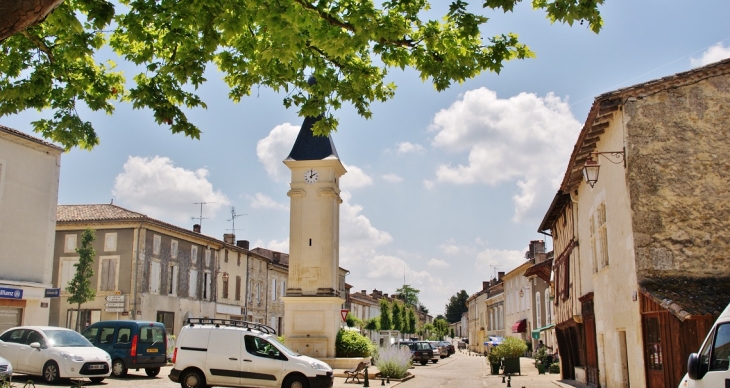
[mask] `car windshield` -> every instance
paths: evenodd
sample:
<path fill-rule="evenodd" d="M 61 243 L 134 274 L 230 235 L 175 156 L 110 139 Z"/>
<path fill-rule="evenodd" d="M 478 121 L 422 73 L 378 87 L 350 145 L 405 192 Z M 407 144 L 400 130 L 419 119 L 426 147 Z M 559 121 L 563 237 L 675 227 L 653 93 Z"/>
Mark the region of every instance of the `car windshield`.
<path fill-rule="evenodd" d="M 266 336 L 266 339 L 271 342 L 276 344 L 277 348 L 281 351 L 289 355 L 294 356 L 299 356 L 301 355 L 293 351 L 286 347 L 283 343 L 279 342 L 277 337 L 276 336 L 268 335 L 270 336 Z"/>
<path fill-rule="evenodd" d="M 87 339 L 77 332 L 69 330 L 43 330 L 44 334 L 48 337 L 50 346 L 57 347 L 94 347 Z"/>

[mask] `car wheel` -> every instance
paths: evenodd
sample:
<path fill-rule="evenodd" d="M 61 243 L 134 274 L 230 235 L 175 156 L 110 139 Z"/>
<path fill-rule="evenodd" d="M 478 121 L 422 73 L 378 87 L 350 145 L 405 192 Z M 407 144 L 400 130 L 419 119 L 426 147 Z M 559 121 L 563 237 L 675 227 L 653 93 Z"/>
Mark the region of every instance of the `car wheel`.
<path fill-rule="evenodd" d="M 302 376 L 298 375 L 291 375 L 286 378 L 283 383 L 282 388 L 308 388 L 309 384 L 307 380 Z"/>
<path fill-rule="evenodd" d="M 159 374 L 160 370 L 160 368 L 158 367 L 156 368 L 145 368 L 145 370 L 146 374 L 150 377 L 155 377 Z"/>
<path fill-rule="evenodd" d="M 105 377 L 91 377 L 90 379 L 92 383 L 100 383 L 104 381 Z"/>
<path fill-rule="evenodd" d="M 111 375 L 115 377 L 120 378 L 125 377 L 127 374 L 128 370 L 124 362 L 120 359 L 115 359 L 112 363 L 112 371 Z"/>
<path fill-rule="evenodd" d="M 44 381 L 50 384 L 57 383 L 60 379 L 59 367 L 55 361 L 48 361 L 43 368 L 43 377 Z"/>
<path fill-rule="evenodd" d="M 423 365 L 427 365 L 428 363 L 428 362 L 426 359 L 425 361 L 423 360 L 419 362 L 421 363 L 419 364 Z"/>
<path fill-rule="evenodd" d="M 432 363 L 435 364 L 440 360 L 432 360 Z"/>
<path fill-rule="evenodd" d="M 195 370 L 191 370 L 183 373 L 181 377 L 180 382 L 182 388 L 203 388 L 207 387 L 204 375 L 199 371 Z"/>

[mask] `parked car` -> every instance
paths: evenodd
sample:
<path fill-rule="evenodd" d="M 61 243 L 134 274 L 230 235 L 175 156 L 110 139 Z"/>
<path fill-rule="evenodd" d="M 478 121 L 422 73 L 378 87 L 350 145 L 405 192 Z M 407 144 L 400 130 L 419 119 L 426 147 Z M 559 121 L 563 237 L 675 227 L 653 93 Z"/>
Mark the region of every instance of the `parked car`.
<path fill-rule="evenodd" d="M 687 373 L 680 382 L 679 387 L 704 388 L 728 386 L 730 379 L 730 303 L 714 324 L 700 348 L 699 353 L 693 353 L 689 356 L 687 364 Z"/>
<path fill-rule="evenodd" d="M 463 341 L 459 341 L 458 344 L 458 348 L 461 349 L 466 349 L 467 347 L 467 343 Z"/>
<path fill-rule="evenodd" d="M 89 378 L 92 382 L 99 383 L 109 376 L 111 371 L 111 358 L 107 352 L 93 346 L 85 337 L 74 331 L 66 328 L 45 326 L 23 326 L 9 329 L 0 335 L 0 355 L 13 365 L 14 372 L 41 376 L 48 383 L 55 383 L 64 378 Z"/>
<path fill-rule="evenodd" d="M 0 382 L 4 381 L 9 383 L 12 382 L 12 378 L 13 370 L 11 363 L 6 359 L 2 357 L 0 357 Z"/>
<path fill-rule="evenodd" d="M 455 354 L 455 348 L 451 342 L 445 341 L 441 341 L 442 346 L 446 347 L 448 353 L 447 357 L 453 354 Z"/>
<path fill-rule="evenodd" d="M 188 325 L 183 327 L 177 339 L 173 357 L 173 367 L 169 376 L 170 380 L 180 383 L 183 388 L 204 388 L 210 386 L 227 386 L 232 387 L 267 386 L 287 388 L 300 387 L 321 388 L 332 387 L 334 380 L 332 369 L 324 362 L 294 352 L 278 341 L 273 328 L 259 323 L 221 319 L 199 318 L 188 318 Z"/>
<path fill-rule="evenodd" d="M 114 320 L 92 323 L 82 334 L 95 346 L 109 353 L 112 359 L 112 370 L 111 375 L 115 377 L 124 377 L 130 368 L 138 370 L 143 367 L 147 375 L 153 377 L 158 375 L 161 367 L 166 366 L 167 362 L 166 352 L 167 348 L 167 337 L 164 325 L 158 322 L 125 320 Z"/>
<path fill-rule="evenodd" d="M 422 365 L 426 365 L 429 361 L 433 359 L 434 355 L 434 350 L 430 343 L 426 341 L 402 341 L 397 345 L 408 347 L 411 351 L 412 359 L 413 363 L 418 362 Z"/>
<path fill-rule="evenodd" d="M 443 346 L 442 346 L 440 341 L 429 341 L 429 342 L 434 349 L 434 355 L 432 359 L 432 363 L 437 363 L 439 359 L 442 359 L 448 357 L 448 350 Z"/>

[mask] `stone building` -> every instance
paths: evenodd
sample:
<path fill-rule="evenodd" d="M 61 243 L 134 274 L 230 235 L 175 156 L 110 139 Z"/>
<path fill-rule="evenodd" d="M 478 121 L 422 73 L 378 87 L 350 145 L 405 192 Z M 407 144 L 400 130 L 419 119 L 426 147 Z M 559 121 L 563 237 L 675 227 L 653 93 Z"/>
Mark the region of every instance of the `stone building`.
<path fill-rule="evenodd" d="M 0 126 L 0 262 L 4 264 L 0 268 L 0 332 L 12 327 L 22 325 L 47 325 L 49 321 L 49 300 L 46 290 L 52 287 L 52 264 L 55 222 L 62 149 L 52 144 L 7 127 Z M 58 290 L 48 290 L 52 293 Z"/>
<path fill-rule="evenodd" d="M 529 340 L 529 336 L 534 325 L 532 318 L 532 290 L 531 283 L 524 275 L 532 263 L 528 261 L 502 276 L 504 291 L 505 336 L 510 336 L 525 340 Z"/>
<path fill-rule="evenodd" d="M 266 309 L 266 314 L 268 317 L 268 324 L 275 329 L 281 335 L 285 335 L 283 322 L 284 316 L 284 303 L 282 298 L 286 293 L 287 281 L 289 270 L 289 255 L 281 252 L 256 247 L 251 251 L 268 259 L 267 276 L 269 288 Z"/>
<path fill-rule="evenodd" d="M 503 272 L 498 272 L 498 277 L 489 281 L 488 293 L 488 297 L 486 301 L 486 305 L 488 318 L 487 337 L 505 337 L 505 331 L 504 298 L 504 286 L 502 279 L 505 273 Z"/>
<path fill-rule="evenodd" d="M 526 257 L 532 265 L 527 269 L 524 275 L 531 282 L 532 294 L 531 302 L 532 312 L 532 320 L 534 324 L 531 334 L 533 349 L 537 349 L 538 342 L 542 340 L 548 351 L 552 351 L 556 346 L 554 325 L 552 319 L 554 313 L 549 286 L 552 269 L 552 252 L 545 253 L 545 242 L 542 240 L 534 240 L 530 242 L 529 249 L 526 253 Z"/>
<path fill-rule="evenodd" d="M 470 296 L 467 300 L 467 313 L 468 329 L 469 349 L 474 352 L 483 353 L 486 349 L 484 343 L 487 339 L 487 312 L 488 282 L 484 282 L 482 290 Z"/>
<path fill-rule="evenodd" d="M 687 355 L 697 350 L 711 323 L 730 300 L 730 259 L 728 255 L 730 214 L 730 151 L 728 147 L 730 118 L 730 59 L 696 69 L 600 95 L 595 100 L 573 150 L 559 191 L 539 228 L 555 237 L 555 285 L 558 319 L 557 336 L 562 360 L 571 359 L 571 368 L 563 372 L 580 379 L 579 368 L 585 367 L 585 383 L 603 386 L 641 386 L 654 387 L 677 386 L 686 369 Z"/>

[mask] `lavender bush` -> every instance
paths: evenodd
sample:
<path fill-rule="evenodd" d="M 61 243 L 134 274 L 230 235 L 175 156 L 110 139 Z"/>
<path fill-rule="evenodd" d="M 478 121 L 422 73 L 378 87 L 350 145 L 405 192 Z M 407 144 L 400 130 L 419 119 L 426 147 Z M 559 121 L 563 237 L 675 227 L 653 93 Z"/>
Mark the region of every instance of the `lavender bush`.
<path fill-rule="evenodd" d="M 406 347 L 389 346 L 391 347 L 381 347 L 378 351 L 378 357 L 376 361 L 376 365 L 383 377 L 387 377 L 399 379 L 405 377 L 407 371 L 411 366 L 411 351 Z"/>

